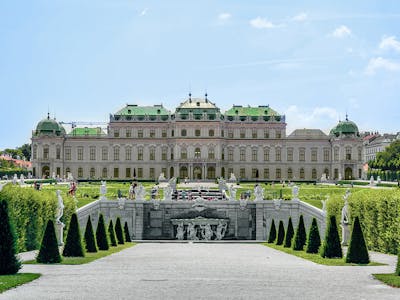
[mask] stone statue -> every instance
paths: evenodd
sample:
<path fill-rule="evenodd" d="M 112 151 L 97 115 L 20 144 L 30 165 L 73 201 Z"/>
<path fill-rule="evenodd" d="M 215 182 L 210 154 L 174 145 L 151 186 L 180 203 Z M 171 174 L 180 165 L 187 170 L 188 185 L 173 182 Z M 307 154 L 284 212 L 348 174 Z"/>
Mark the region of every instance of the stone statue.
<path fill-rule="evenodd" d="M 298 199 L 299 189 L 299 187 L 295 185 L 294 187 L 293 185 L 292 192 L 292 199 L 295 200 L 293 199 Z"/>
<path fill-rule="evenodd" d="M 227 226 L 226 222 L 225 224 L 222 224 L 222 222 L 219 222 L 219 223 L 216 230 L 216 240 L 222 240 L 222 239 L 225 235 Z"/>
<path fill-rule="evenodd" d="M 371 176 L 370 179 L 370 186 L 373 186 L 374 184 L 374 180 L 375 182 L 374 177 L 375 176 Z"/>
<path fill-rule="evenodd" d="M 196 229 L 194 224 L 193 223 L 189 223 L 188 228 L 188 239 L 191 240 L 198 240 L 197 233 L 197 229 Z"/>
<path fill-rule="evenodd" d="M 229 187 L 229 200 L 231 201 L 235 201 L 236 199 L 236 189 L 232 183 Z"/>
<path fill-rule="evenodd" d="M 223 178 L 219 178 L 218 181 L 218 187 L 220 192 L 222 193 L 226 190 L 228 189 L 227 186 L 226 182 Z"/>
<path fill-rule="evenodd" d="M 201 231 L 202 237 L 202 238 L 207 241 L 211 240 L 213 235 L 213 230 L 212 232 L 211 225 L 209 224 L 205 224 L 207 225 L 201 225 L 202 233 Z"/>
<path fill-rule="evenodd" d="M 326 173 L 323 173 L 320 180 L 322 182 L 327 182 L 327 177 Z"/>
<path fill-rule="evenodd" d="M 185 231 L 183 222 L 181 222 L 178 224 L 176 237 L 178 240 L 182 240 L 184 239 L 184 235 Z"/>
<path fill-rule="evenodd" d="M 13 185 L 17 184 L 18 179 L 17 174 L 14 174 L 13 179 L 12 181 Z"/>
<path fill-rule="evenodd" d="M 158 178 L 158 180 L 159 182 L 166 181 L 166 180 L 165 176 L 163 172 L 161 172 Z"/>
<path fill-rule="evenodd" d="M 63 211 L 64 207 L 63 200 L 61 196 L 61 192 L 62 191 L 58 190 L 56 192 L 58 202 L 57 206 L 56 221 L 57 224 L 62 224 L 61 220 L 60 220 L 63 215 Z"/>
<path fill-rule="evenodd" d="M 172 187 L 169 184 L 163 189 L 164 193 L 164 200 L 167 201 L 171 201 L 172 199 L 172 195 L 173 191 Z"/>
<path fill-rule="evenodd" d="M 350 194 L 350 190 L 347 190 L 343 198 L 345 202 L 341 212 L 341 218 L 342 236 L 342 240 L 341 244 L 344 246 L 348 245 L 349 240 L 350 236 L 350 217 L 348 207 L 348 198 Z"/>
<path fill-rule="evenodd" d="M 135 193 L 137 201 L 138 200 L 145 200 L 146 193 L 145 189 L 142 184 L 138 183 L 138 184 L 135 189 Z"/>
<path fill-rule="evenodd" d="M 177 178 L 173 177 L 168 181 L 168 185 L 174 190 L 176 190 L 176 179 Z"/>
<path fill-rule="evenodd" d="M 381 184 L 381 180 L 380 176 L 377 176 L 377 183 L 380 184 Z"/>
<path fill-rule="evenodd" d="M 101 181 L 100 192 L 100 200 L 106 200 L 107 187 L 106 186 L 106 181 Z"/>
<path fill-rule="evenodd" d="M 263 188 L 258 184 L 257 183 L 254 189 L 255 199 L 257 201 L 262 201 L 263 199 L 264 192 L 264 188 Z"/>
<path fill-rule="evenodd" d="M 329 196 L 327 195 L 325 200 L 321 200 L 322 206 L 322 210 L 324 214 L 326 214 L 327 208 L 326 209 L 326 204 L 329 199 Z"/>
<path fill-rule="evenodd" d="M 236 182 L 237 180 L 235 175 L 233 174 L 235 173 L 231 173 L 230 176 L 229 181 L 232 182 Z"/>

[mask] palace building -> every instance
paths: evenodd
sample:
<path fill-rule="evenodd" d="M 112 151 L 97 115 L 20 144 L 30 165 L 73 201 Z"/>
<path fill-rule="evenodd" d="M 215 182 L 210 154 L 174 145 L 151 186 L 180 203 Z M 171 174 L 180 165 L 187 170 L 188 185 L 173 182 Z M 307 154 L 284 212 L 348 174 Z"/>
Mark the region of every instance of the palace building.
<path fill-rule="evenodd" d="M 156 180 L 161 172 L 167 178 L 176 177 L 194 180 L 210 180 L 219 177 L 229 178 L 232 172 L 239 180 L 279 181 L 283 180 L 302 181 L 318 180 L 322 178 L 335 179 L 355 179 L 363 177 L 363 158 L 362 151 L 363 143 L 356 124 L 348 119 L 341 121 L 331 130 L 329 135 L 318 129 L 298 129 L 287 135 L 285 116 L 278 113 L 266 104 L 255 107 L 235 105 L 224 113 L 207 98 L 192 98 L 189 93 L 189 97 L 172 112 L 161 105 L 147 106 L 127 105 L 115 113 L 111 114 L 107 129 L 75 126 L 68 134 L 60 123 L 48 117 L 38 123 L 32 134 L 32 165 L 33 175 L 37 177 L 46 177 L 56 175 L 62 178 L 70 172 L 75 179 L 131 179 Z"/>

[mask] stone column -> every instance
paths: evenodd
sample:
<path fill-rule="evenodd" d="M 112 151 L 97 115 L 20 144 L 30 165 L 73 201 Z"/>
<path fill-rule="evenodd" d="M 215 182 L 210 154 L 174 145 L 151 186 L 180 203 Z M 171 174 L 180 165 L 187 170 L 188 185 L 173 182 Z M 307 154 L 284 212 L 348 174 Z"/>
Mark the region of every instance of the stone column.
<path fill-rule="evenodd" d="M 134 210 L 135 215 L 134 234 L 135 238 L 138 240 L 144 239 L 143 238 L 143 233 L 144 219 L 143 221 L 144 215 L 144 205 L 141 203 L 136 203 L 136 206 Z"/>
<path fill-rule="evenodd" d="M 255 219 L 256 225 L 256 240 L 266 240 L 266 237 L 264 232 L 263 219 L 264 212 L 263 211 L 263 203 L 256 203 L 256 221 Z"/>

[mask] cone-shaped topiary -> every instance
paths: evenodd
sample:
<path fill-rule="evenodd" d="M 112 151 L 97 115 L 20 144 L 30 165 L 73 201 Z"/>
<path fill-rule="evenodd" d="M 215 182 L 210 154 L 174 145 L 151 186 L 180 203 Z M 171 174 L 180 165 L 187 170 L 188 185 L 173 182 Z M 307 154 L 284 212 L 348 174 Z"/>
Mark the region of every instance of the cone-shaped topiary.
<path fill-rule="evenodd" d="M 77 217 L 76 213 L 73 213 L 70 220 L 66 241 L 62 255 L 66 257 L 84 257 L 85 255 L 83 250 L 80 231 Z"/>
<path fill-rule="evenodd" d="M 269 234 L 268 241 L 266 242 L 270 243 L 274 243 L 274 242 L 276 239 L 276 229 L 275 224 L 273 219 L 271 225 L 271 226 Z"/>
<path fill-rule="evenodd" d="M 339 258 L 343 257 L 340 241 L 338 232 L 337 228 L 336 219 L 334 215 L 332 215 L 329 220 L 326 233 L 325 235 L 325 239 L 322 246 L 321 255 L 322 257 L 331 258 Z"/>
<path fill-rule="evenodd" d="M 16 256 L 16 238 L 14 228 L 12 223 L 9 217 L 8 210 L 8 206 L 6 201 L 2 200 L 0 203 L 0 266 L 0 275 L 8 275 L 17 273 L 21 266 L 20 262 Z"/>
<path fill-rule="evenodd" d="M 116 221 L 115 229 L 116 239 L 117 237 L 118 244 L 124 244 L 124 238 L 121 223 L 119 216 Z"/>
<path fill-rule="evenodd" d="M 96 239 L 97 245 L 99 250 L 107 250 L 109 249 L 109 245 L 107 236 L 104 222 L 104 218 L 102 214 L 100 214 L 96 231 Z"/>
<path fill-rule="evenodd" d="M 124 230 L 125 240 L 126 242 L 130 242 L 132 241 L 129 233 L 129 230 L 127 222 L 125 222 L 124 226 Z"/>
<path fill-rule="evenodd" d="M 44 234 L 39 252 L 37 257 L 36 260 L 38 263 L 57 263 L 61 262 L 61 257 L 59 251 L 58 244 L 55 232 L 54 224 L 52 220 L 48 220 L 46 228 Z"/>
<path fill-rule="evenodd" d="M 116 247 L 117 245 L 115 234 L 114 228 L 112 220 L 112 218 L 109 223 L 108 230 L 110 241 L 111 246 L 112 246 Z"/>
<path fill-rule="evenodd" d="M 92 253 L 97 252 L 97 248 L 95 240 L 94 235 L 92 224 L 90 216 L 89 215 L 87 222 L 84 235 L 85 245 L 86 251 Z"/>
<path fill-rule="evenodd" d="M 290 216 L 288 223 L 285 239 L 284 247 L 288 247 L 290 248 L 291 246 L 294 233 L 294 231 L 292 221 Z"/>
<path fill-rule="evenodd" d="M 279 223 L 278 230 L 278 234 L 276 244 L 278 245 L 282 245 L 284 240 L 285 235 L 285 231 L 282 219 Z"/>
<path fill-rule="evenodd" d="M 309 253 L 318 253 L 321 242 L 318 226 L 316 218 L 313 218 L 311 227 L 310 228 L 308 239 L 306 252 Z"/>
<path fill-rule="evenodd" d="M 293 246 L 293 250 L 298 250 L 302 251 L 306 242 L 307 238 L 306 233 L 304 222 L 303 215 L 300 215 L 299 222 L 294 238 Z"/>
<path fill-rule="evenodd" d="M 359 220 L 358 216 L 356 216 L 354 222 L 351 238 L 346 257 L 346 263 L 368 264 L 370 262 L 368 252 L 362 230 Z"/>

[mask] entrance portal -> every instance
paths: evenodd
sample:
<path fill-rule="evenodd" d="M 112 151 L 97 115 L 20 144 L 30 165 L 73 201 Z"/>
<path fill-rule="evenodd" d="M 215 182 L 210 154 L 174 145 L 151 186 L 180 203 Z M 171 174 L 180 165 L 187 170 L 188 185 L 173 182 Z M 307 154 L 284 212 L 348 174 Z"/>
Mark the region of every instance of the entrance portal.
<path fill-rule="evenodd" d="M 49 166 L 43 166 L 42 171 L 42 177 L 46 177 L 46 178 L 50 177 L 50 170 Z"/>
<path fill-rule="evenodd" d="M 196 179 L 202 179 L 202 170 L 200 166 L 197 166 L 193 168 L 193 178 Z"/>
<path fill-rule="evenodd" d="M 348 180 L 349 180 L 353 179 L 352 170 L 352 168 L 348 167 L 345 169 L 345 179 Z"/>

